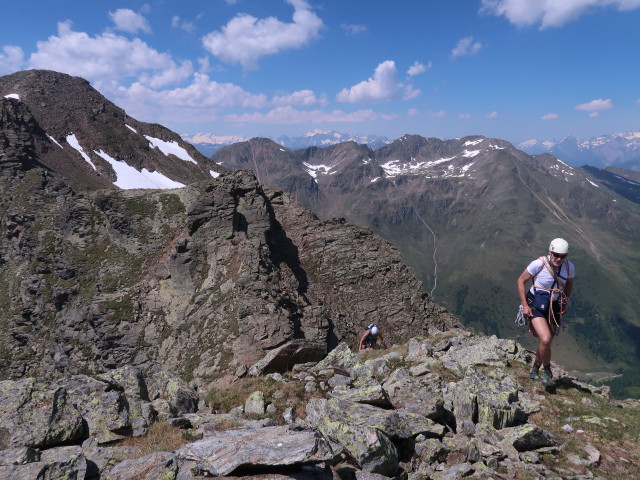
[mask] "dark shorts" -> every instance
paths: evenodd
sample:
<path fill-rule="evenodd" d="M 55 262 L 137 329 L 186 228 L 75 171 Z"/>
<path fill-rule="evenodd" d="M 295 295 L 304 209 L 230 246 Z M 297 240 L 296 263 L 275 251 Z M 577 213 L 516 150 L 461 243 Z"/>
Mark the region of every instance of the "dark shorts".
<path fill-rule="evenodd" d="M 549 321 L 549 312 L 544 312 L 538 309 L 533 306 L 533 297 L 531 293 L 527 291 L 527 302 L 531 309 L 532 314 L 532 318 L 529 319 L 529 330 L 533 335 L 537 337 L 535 330 L 531 324 L 531 320 L 538 317 L 546 319 L 550 330 L 554 336 L 557 335 L 562 324 L 561 306 L 559 301 L 552 301 L 551 307 L 553 312 L 552 317 L 555 321 Z"/>

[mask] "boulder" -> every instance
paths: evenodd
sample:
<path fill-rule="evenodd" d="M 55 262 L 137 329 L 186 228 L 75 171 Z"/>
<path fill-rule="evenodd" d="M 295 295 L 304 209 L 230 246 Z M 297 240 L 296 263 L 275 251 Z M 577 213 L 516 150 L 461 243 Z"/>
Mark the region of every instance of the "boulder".
<path fill-rule="evenodd" d="M 196 463 L 200 469 L 213 476 L 223 476 L 239 470 L 243 472 L 258 472 L 280 467 L 312 465 L 335 460 L 342 452 L 333 450 L 329 442 L 318 433 L 308 430 L 294 430 L 285 425 L 255 429 L 224 431 L 196 442 L 185 445 L 175 452 L 179 461 Z"/>
<path fill-rule="evenodd" d="M 87 468 L 87 463 L 81 448 L 77 446 L 67 446 L 49 449 L 44 451 L 39 454 L 37 459 L 31 456 L 24 459 L 27 463 L 0 465 L 0 480 L 80 480 L 85 479 Z"/>
<path fill-rule="evenodd" d="M 435 374 L 429 374 L 419 377 L 413 377 L 407 369 L 397 369 L 383 385 L 383 387 L 387 394 L 394 408 L 407 410 L 407 411 L 419 414 L 436 421 L 443 420 L 446 416 L 444 405 L 443 393 L 440 384 L 440 378 Z"/>
<path fill-rule="evenodd" d="M 519 416 L 518 394 L 519 384 L 510 376 L 501 375 L 499 379 L 488 376 L 470 368 L 464 378 L 459 382 L 449 384 L 446 396 L 453 406 L 453 411 L 457 424 L 461 425 L 464 421 L 470 421 L 474 423 L 487 423 L 498 429 L 514 425 Z"/>
<path fill-rule="evenodd" d="M 110 470 L 105 476 L 105 480 L 175 480 L 178 470 L 175 454 L 167 452 L 155 452 L 136 459 L 128 460 L 119 463 Z"/>
<path fill-rule="evenodd" d="M 509 445 L 513 446 L 518 452 L 533 450 L 544 447 L 550 447 L 556 445 L 556 441 L 552 434 L 544 430 L 538 426 L 530 423 L 510 428 L 504 430 L 504 442 Z"/>
<path fill-rule="evenodd" d="M 318 341 L 309 341 L 302 339 L 296 339 L 270 351 L 264 357 L 249 368 L 248 375 L 253 376 L 257 376 L 276 372 L 283 373 L 291 369 L 293 365 L 302 363 L 317 362 L 324 358 L 326 354 L 326 344 Z"/>
<path fill-rule="evenodd" d="M 79 442 L 86 434 L 81 414 L 74 406 L 67 390 L 60 386 L 28 378 L 16 381 L 7 380 L 0 382 L 0 449 L 7 449 L 17 447 L 47 448 L 66 443 Z"/>

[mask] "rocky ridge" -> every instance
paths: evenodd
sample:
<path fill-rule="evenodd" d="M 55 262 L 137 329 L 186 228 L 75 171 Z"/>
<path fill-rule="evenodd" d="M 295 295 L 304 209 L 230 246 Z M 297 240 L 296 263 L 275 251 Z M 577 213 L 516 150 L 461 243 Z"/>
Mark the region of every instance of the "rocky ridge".
<path fill-rule="evenodd" d="M 459 324 L 457 319 L 431 300 L 392 246 L 370 232 L 337 219 L 322 222 L 283 193 L 262 186 L 251 172 L 239 171 L 172 190 L 75 189 L 42 161 L 37 145 L 46 136 L 25 102 L 3 98 L 0 137 L 0 275 L 1 377 L 17 379 L 29 376 L 52 379 L 71 374 L 101 373 L 125 365 L 133 365 L 150 374 L 162 365 L 201 386 L 213 381 L 230 381 L 245 374 L 258 361 L 292 339 L 309 342 L 301 351 L 308 358 L 318 358 L 343 340 L 353 341 L 367 324 L 377 320 L 395 342 L 434 326 L 443 329 Z"/>
<path fill-rule="evenodd" d="M 229 403 L 221 400 L 226 391 L 213 389 L 203 400 L 183 383 L 158 391 L 166 380 L 146 377 L 132 366 L 96 377 L 77 376 L 47 384 L 26 380 L 0 382 L 2 401 L 0 479 L 54 478 L 131 480 L 228 478 L 365 479 L 436 479 L 613 478 L 638 476 L 638 451 L 631 443 L 638 426 L 638 402 L 616 402 L 609 399 L 606 388 L 595 388 L 568 376 L 555 364 L 556 386 L 546 389 L 526 375 L 531 354 L 514 341 L 476 335 L 454 328 L 446 333 L 436 330 L 385 351 L 368 351 L 356 355 L 343 342 L 319 362 L 299 363 L 264 376 L 264 370 Z M 173 450 L 145 453 L 133 444 L 117 444 L 123 436 L 144 434 L 162 423 L 182 439 Z M 81 397 L 94 398 L 92 411 L 75 408 Z M 41 403 L 42 393 L 56 391 L 54 404 Z"/>

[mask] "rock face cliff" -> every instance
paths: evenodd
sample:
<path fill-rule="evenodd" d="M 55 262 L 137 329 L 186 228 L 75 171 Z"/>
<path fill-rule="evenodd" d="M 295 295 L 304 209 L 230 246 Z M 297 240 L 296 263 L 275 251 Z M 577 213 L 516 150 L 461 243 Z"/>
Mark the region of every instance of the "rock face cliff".
<path fill-rule="evenodd" d="M 151 373 L 161 365 L 198 384 L 241 376 L 267 353 L 295 339 L 307 343 L 307 351 L 320 356 L 343 339 L 355 344 L 367 323 L 378 322 L 389 342 L 404 340 L 431 327 L 445 329 L 459 322 L 429 299 L 409 269 L 401 263 L 397 250 L 368 231 L 336 220 L 321 222 L 286 195 L 263 187 L 251 172 L 240 171 L 172 190 L 73 190 L 57 172 L 42 166 L 36 146 L 43 131 L 24 103 L 3 98 L 0 137 L 0 284 L 1 376 L 8 379 L 29 376 L 52 378 L 67 374 L 100 373 L 127 364 Z"/>

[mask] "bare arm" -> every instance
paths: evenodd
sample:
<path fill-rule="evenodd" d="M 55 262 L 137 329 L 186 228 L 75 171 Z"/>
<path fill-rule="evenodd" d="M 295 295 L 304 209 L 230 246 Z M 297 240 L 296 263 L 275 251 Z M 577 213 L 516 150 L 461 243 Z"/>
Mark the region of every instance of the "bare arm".
<path fill-rule="evenodd" d="M 384 339 L 381 333 L 378 333 L 378 336 L 381 342 L 385 349 L 387 349 L 388 348 Z"/>
<path fill-rule="evenodd" d="M 532 279 L 533 277 L 528 271 L 526 268 L 518 278 L 517 283 L 518 292 L 523 310 L 523 314 L 526 316 L 531 317 L 532 313 L 530 308 L 526 300 L 526 291 L 525 287 L 526 283 Z"/>
<path fill-rule="evenodd" d="M 564 288 L 564 292 L 567 298 L 568 297 L 571 295 L 573 288 L 573 278 L 569 278 L 571 279 L 567 279 Z"/>

